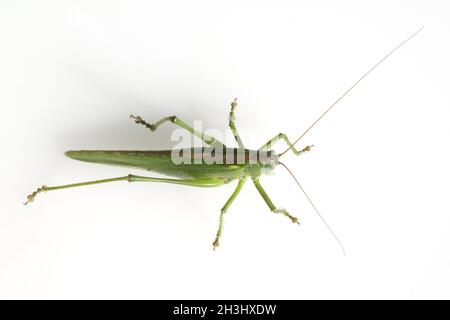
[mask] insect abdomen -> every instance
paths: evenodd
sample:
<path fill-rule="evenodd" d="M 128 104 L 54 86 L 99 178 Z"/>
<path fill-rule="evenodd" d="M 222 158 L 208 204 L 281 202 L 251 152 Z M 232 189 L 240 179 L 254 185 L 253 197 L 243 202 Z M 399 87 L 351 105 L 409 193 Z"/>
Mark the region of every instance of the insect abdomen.
<path fill-rule="evenodd" d="M 73 159 L 87 162 L 143 169 L 179 178 L 207 179 L 212 178 L 235 179 L 240 177 L 244 174 L 243 166 L 212 163 L 207 165 L 204 161 L 198 164 L 194 159 L 197 154 L 195 153 L 196 149 L 190 149 L 183 149 L 183 153 L 187 154 L 189 150 L 191 150 L 191 161 L 186 163 L 177 163 L 172 160 L 172 150 L 141 151 L 127 150 L 90 150 L 68 151 L 64 154 Z M 173 150 L 176 152 L 182 150 Z"/>

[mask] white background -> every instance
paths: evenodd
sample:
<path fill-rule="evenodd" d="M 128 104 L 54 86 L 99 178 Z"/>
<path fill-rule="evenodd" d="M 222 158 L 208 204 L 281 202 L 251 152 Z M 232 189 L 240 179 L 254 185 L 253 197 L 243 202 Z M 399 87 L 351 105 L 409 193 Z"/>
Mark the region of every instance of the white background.
<path fill-rule="evenodd" d="M 446 1 L 25 1 L 1 1 L 0 6 L 1 205 L 0 220 L 0 298 L 450 298 L 449 126 L 450 122 L 450 7 Z M 302 146 L 314 143 L 314 151 L 300 158 L 289 154 L 283 161 L 292 169 L 347 248 L 347 256 L 343 254 L 283 167 L 277 168 L 276 175 L 260 179 L 275 203 L 301 218 L 302 226 L 295 226 L 283 217 L 271 213 L 251 183 L 247 183 L 226 216 L 226 224 L 220 248 L 215 253 L 211 246 L 218 224 L 219 210 L 234 189 L 234 182 L 221 188 L 203 189 L 171 185 L 118 183 L 41 194 L 31 206 L 22 206 L 27 194 L 42 184 L 52 185 L 145 172 L 78 162 L 62 156 L 68 149 L 154 149 L 171 147 L 170 135 L 174 127 L 169 124 L 152 134 L 128 120 L 129 113 L 138 114 L 151 121 L 173 114 L 190 123 L 203 119 L 204 128 L 226 131 L 230 100 L 238 96 L 237 123 L 246 146 L 255 149 L 281 130 L 294 139 L 330 104 L 381 57 L 424 24 L 424 30 L 379 67 L 302 140 Z M 281 152 L 285 147 L 282 143 L 275 148 Z"/>

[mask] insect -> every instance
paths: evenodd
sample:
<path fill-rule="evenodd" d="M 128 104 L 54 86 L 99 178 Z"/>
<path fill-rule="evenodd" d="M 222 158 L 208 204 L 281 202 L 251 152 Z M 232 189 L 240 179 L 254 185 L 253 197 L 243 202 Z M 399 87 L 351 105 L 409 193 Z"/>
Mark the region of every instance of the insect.
<path fill-rule="evenodd" d="M 280 161 L 281 157 L 289 151 L 298 156 L 310 151 L 313 146 L 308 146 L 296 150 L 295 146 L 308 131 L 312 128 L 345 96 L 360 82 L 395 51 L 421 31 L 423 27 L 409 37 L 394 48 L 380 60 L 346 91 L 327 109 L 292 143 L 284 133 L 279 133 L 269 140 L 257 150 L 246 149 L 238 133 L 235 123 L 235 112 L 237 105 L 236 99 L 232 101 L 228 124 L 239 147 L 235 148 L 226 147 L 224 143 L 210 136 L 191 127 L 176 116 L 164 117 L 152 125 L 139 116 L 130 116 L 136 124 L 142 125 L 151 131 L 155 131 L 163 124 L 169 122 L 185 130 L 198 137 L 209 147 L 176 149 L 177 150 L 150 150 L 146 151 L 126 150 L 90 150 L 68 151 L 64 154 L 73 159 L 102 164 L 139 168 L 166 175 L 173 178 L 163 178 L 133 175 L 131 174 L 119 177 L 54 186 L 42 186 L 28 196 L 25 204 L 32 202 L 39 193 L 50 191 L 119 181 L 138 182 L 159 182 L 199 187 L 217 187 L 237 180 L 237 186 L 220 211 L 219 224 L 213 244 L 214 249 L 219 246 L 222 234 L 225 214 L 240 192 L 249 177 L 271 212 L 283 215 L 295 224 L 299 224 L 298 218 L 290 214 L 287 210 L 277 207 L 272 201 L 260 182 L 260 176 L 274 172 L 275 166 L 282 165 L 287 169 L 313 208 L 345 253 L 344 247 L 311 200 L 299 182 L 288 168 Z M 279 154 L 272 150 L 272 145 L 284 140 L 288 147 L 285 151 Z M 174 163 L 174 154 L 183 154 L 183 159 L 191 161 Z M 210 161 L 214 158 L 224 161 Z"/>

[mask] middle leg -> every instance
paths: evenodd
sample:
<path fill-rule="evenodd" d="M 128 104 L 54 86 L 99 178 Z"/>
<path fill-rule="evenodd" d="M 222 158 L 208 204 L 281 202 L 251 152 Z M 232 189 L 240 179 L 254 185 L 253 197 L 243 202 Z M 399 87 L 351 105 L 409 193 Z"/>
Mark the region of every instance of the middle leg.
<path fill-rule="evenodd" d="M 244 145 L 237 131 L 234 121 L 235 121 L 235 117 L 234 115 L 235 109 L 237 106 L 237 98 L 235 98 L 231 103 L 231 108 L 229 116 L 229 126 L 237 143 L 238 143 L 239 148 L 243 149 L 244 147 Z"/>
<path fill-rule="evenodd" d="M 215 248 L 219 246 L 219 242 L 222 232 L 224 220 L 224 216 L 227 210 L 235 199 L 239 193 L 243 186 L 247 178 L 245 177 L 240 179 L 236 188 L 221 210 L 219 225 L 218 231 L 217 232 L 216 237 L 213 243 L 213 248 L 215 251 Z"/>

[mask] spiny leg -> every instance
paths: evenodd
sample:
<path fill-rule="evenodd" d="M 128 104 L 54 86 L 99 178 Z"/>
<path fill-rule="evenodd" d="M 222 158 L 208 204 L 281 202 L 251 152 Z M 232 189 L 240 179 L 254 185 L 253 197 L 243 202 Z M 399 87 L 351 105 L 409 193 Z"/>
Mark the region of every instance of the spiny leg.
<path fill-rule="evenodd" d="M 269 149 L 276 143 L 280 140 L 284 140 L 289 147 L 293 146 L 292 145 L 292 144 L 289 140 L 286 134 L 282 133 L 280 133 L 274 137 L 264 144 L 259 150 L 267 150 Z M 307 146 L 301 150 L 296 150 L 294 146 L 290 149 L 294 154 L 298 156 L 306 152 L 311 151 L 312 145 L 308 146 Z"/>
<path fill-rule="evenodd" d="M 215 248 L 219 246 L 219 241 L 222 233 L 224 218 L 224 216 L 227 210 L 239 193 L 243 186 L 247 178 L 245 177 L 241 179 L 240 179 L 236 188 L 221 210 L 219 225 L 218 231 L 217 232 L 216 237 L 213 243 L 213 248 L 215 251 Z"/>
<path fill-rule="evenodd" d="M 220 141 L 208 135 L 193 128 L 175 116 L 164 117 L 158 121 L 153 124 L 148 123 L 144 119 L 139 116 L 130 115 L 130 118 L 134 119 L 135 123 L 140 124 L 151 130 L 152 132 L 154 131 L 165 122 L 170 122 L 188 131 L 194 135 L 198 137 L 207 144 L 210 145 L 223 146 L 224 144 Z"/>
<path fill-rule="evenodd" d="M 237 106 L 237 98 L 235 98 L 231 103 L 231 108 L 229 116 L 229 126 L 237 143 L 238 143 L 239 148 L 242 148 L 243 150 L 244 146 L 243 143 L 237 131 L 234 121 L 235 121 L 235 117 L 234 115 L 235 109 Z"/>
<path fill-rule="evenodd" d="M 261 185 L 258 179 L 254 178 L 252 178 L 254 184 L 260 194 L 272 212 L 282 214 L 290 219 L 294 223 L 301 224 L 298 222 L 298 218 L 295 217 L 288 213 L 286 209 L 278 208 L 274 205 L 269 197 L 266 192 Z"/>
<path fill-rule="evenodd" d="M 207 179 L 203 180 L 183 179 L 177 179 L 159 178 L 140 176 L 130 174 L 130 175 L 120 177 L 105 179 L 96 180 L 84 182 L 63 185 L 55 186 L 43 186 L 39 188 L 31 194 L 27 196 L 27 201 L 23 204 L 27 204 L 34 201 L 35 197 L 40 193 L 54 190 L 85 186 L 106 183 L 120 181 L 137 182 L 135 181 L 150 182 L 161 182 L 175 184 L 194 186 L 201 187 L 210 187 L 219 186 L 224 184 L 229 181 L 222 179 Z"/>

